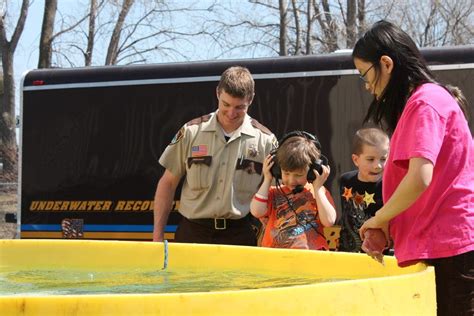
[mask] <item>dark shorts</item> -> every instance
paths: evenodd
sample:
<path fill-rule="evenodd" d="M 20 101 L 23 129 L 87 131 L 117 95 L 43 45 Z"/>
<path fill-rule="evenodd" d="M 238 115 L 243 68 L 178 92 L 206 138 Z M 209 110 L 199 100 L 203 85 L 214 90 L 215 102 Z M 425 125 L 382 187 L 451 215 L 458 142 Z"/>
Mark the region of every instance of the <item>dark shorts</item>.
<path fill-rule="evenodd" d="M 463 315 L 470 316 L 474 315 L 474 251 L 451 257 L 435 259 L 431 259 L 424 261 L 428 264 L 434 266 L 435 270 L 436 285 L 437 315 L 448 315 L 452 316 Z"/>
<path fill-rule="evenodd" d="M 250 216 L 248 216 L 238 221 L 228 220 L 224 223 L 221 220 L 217 222 L 217 230 L 213 220 L 209 219 L 203 220 L 190 220 L 184 217 L 181 220 L 176 231 L 174 242 L 191 243 L 220 244 L 236 245 L 253 246 L 257 246 L 257 240 L 255 232 L 251 225 Z"/>

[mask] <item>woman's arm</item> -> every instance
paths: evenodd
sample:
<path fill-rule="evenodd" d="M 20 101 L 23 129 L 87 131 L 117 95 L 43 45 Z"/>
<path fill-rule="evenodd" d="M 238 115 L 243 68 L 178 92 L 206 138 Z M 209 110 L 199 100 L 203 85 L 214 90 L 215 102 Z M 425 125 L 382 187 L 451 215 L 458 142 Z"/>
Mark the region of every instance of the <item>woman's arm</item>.
<path fill-rule="evenodd" d="M 407 173 L 398 186 L 390 199 L 386 202 L 382 208 L 377 211 L 375 216 L 366 221 L 362 226 L 359 231 L 361 238 L 364 238 L 364 232 L 369 228 L 381 228 L 384 232 L 388 240 L 389 235 L 388 228 L 388 224 L 390 220 L 404 211 L 416 201 L 420 195 L 424 192 L 431 182 L 433 174 L 434 167 L 431 161 L 423 158 L 411 158 L 409 162 L 409 167 Z"/>

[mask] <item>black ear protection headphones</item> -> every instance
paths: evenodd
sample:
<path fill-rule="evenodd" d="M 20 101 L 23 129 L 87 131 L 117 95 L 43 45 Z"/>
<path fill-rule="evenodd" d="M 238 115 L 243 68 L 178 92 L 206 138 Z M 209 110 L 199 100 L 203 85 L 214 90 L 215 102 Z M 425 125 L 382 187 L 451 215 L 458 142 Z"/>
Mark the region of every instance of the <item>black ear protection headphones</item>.
<path fill-rule="evenodd" d="M 317 159 L 311 162 L 307 175 L 307 182 L 313 182 L 316 178 L 313 169 L 317 171 L 320 174 L 322 174 L 322 165 L 328 165 L 328 159 L 321 153 L 320 155 L 320 159 Z M 307 139 L 311 141 L 315 145 L 317 149 L 321 152 L 321 144 L 320 143 L 316 136 L 304 131 L 293 131 L 284 135 L 282 139 L 279 142 L 279 147 L 288 139 L 295 136 L 299 136 Z M 273 157 L 274 164 L 271 169 L 272 176 L 277 180 L 281 179 L 282 177 L 281 169 L 278 163 L 276 158 L 277 148 L 270 153 Z"/>

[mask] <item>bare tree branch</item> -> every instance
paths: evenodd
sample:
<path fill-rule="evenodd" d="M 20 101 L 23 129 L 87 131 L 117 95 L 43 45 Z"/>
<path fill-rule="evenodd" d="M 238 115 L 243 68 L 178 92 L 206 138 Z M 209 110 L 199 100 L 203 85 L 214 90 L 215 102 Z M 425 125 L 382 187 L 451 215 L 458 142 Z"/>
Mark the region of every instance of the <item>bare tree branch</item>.
<path fill-rule="evenodd" d="M 116 23 L 110 39 L 109 45 L 105 62 L 106 65 L 111 65 L 116 64 L 117 60 L 117 55 L 120 38 L 121 33 L 124 22 L 128 13 L 134 2 L 134 0 L 123 0 L 123 2 L 119 16 Z"/>

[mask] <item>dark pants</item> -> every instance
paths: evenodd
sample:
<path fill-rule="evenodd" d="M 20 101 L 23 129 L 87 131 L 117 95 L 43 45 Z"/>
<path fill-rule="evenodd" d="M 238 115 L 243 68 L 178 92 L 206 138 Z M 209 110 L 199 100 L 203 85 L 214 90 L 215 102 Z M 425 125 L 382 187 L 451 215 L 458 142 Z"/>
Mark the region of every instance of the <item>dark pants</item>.
<path fill-rule="evenodd" d="M 427 264 L 434 266 L 435 270 L 436 286 L 437 311 L 437 315 L 447 315 L 451 316 L 464 315 L 474 316 L 474 251 L 466 253 L 451 257 L 425 260 Z"/>
<path fill-rule="evenodd" d="M 174 242 L 191 243 L 218 244 L 253 246 L 257 245 L 256 235 L 248 218 L 238 221 L 238 223 L 234 223 L 228 220 L 226 229 L 216 229 L 211 225 L 205 225 L 193 222 L 183 217 L 180 222 L 176 231 Z"/>

